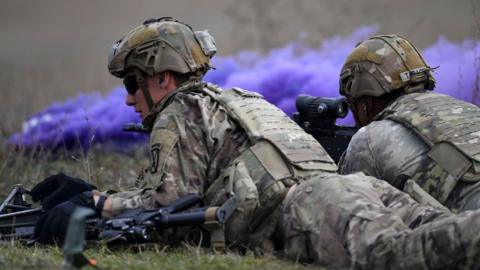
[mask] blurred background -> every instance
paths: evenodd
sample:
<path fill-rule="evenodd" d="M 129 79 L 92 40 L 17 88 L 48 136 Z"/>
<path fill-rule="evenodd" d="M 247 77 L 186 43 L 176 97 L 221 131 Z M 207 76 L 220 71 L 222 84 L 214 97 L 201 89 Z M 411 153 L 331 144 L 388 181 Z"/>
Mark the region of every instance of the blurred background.
<path fill-rule="evenodd" d="M 46 0 L 39 1 L 13 0 L 0 0 L 0 91 L 3 102 L 0 108 L 0 137 L 4 138 L 21 129 L 22 123 L 30 116 L 56 101 L 63 101 L 82 93 L 98 92 L 106 94 L 121 82 L 109 74 L 106 67 L 107 57 L 110 46 L 130 29 L 151 17 L 172 16 L 193 26 L 195 30 L 209 29 L 216 40 L 220 56 L 238 55 L 242 50 L 256 51 L 259 55 L 268 53 L 270 49 L 285 46 L 293 41 L 299 41 L 308 46 L 318 48 L 324 40 L 350 36 L 361 26 L 376 25 L 376 33 L 400 33 L 422 49 L 434 44 L 441 36 L 452 42 L 461 42 L 469 39 L 478 40 L 480 28 L 480 0 L 406 0 L 400 1 L 378 0 L 244 0 L 240 1 L 230 0 L 177 0 L 173 1 L 151 0 L 104 0 L 100 1 Z M 445 55 L 446 59 L 455 56 Z M 327 50 L 337 49 L 333 46 Z"/>

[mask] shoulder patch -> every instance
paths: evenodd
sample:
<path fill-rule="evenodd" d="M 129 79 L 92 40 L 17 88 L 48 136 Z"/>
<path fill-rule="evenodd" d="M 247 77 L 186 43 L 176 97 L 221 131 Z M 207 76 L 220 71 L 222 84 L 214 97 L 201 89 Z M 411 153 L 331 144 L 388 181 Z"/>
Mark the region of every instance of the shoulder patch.
<path fill-rule="evenodd" d="M 156 143 L 151 146 L 150 165 L 151 163 L 150 169 L 150 173 L 153 174 L 157 172 L 159 163 L 159 156 L 161 148 L 161 143 Z"/>
<path fill-rule="evenodd" d="M 151 134 L 150 143 L 150 166 L 149 170 L 150 174 L 155 174 L 163 171 L 166 162 L 172 150 L 177 143 L 178 139 L 178 135 L 177 133 L 167 129 L 154 129 Z"/>

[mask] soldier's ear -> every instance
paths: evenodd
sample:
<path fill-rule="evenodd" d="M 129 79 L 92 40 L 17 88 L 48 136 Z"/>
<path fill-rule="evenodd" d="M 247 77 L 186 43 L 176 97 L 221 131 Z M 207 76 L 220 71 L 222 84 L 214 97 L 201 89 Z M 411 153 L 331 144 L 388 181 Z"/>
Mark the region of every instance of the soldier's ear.
<path fill-rule="evenodd" d="M 165 88 L 166 84 L 166 73 L 168 72 L 163 72 L 159 74 L 158 80 L 158 84 L 161 88 Z"/>
<path fill-rule="evenodd" d="M 173 73 L 169 71 L 165 71 L 161 73 L 160 72 L 158 79 L 158 83 L 159 87 L 164 89 L 171 88 L 176 88 L 177 86 L 177 82 L 175 77 Z"/>

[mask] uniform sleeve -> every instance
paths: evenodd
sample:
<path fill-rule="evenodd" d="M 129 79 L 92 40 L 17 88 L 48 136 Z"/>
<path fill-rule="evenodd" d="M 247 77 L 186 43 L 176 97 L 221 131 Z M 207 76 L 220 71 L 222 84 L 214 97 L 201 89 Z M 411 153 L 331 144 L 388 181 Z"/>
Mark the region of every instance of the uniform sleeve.
<path fill-rule="evenodd" d="M 346 151 L 339 162 L 339 174 L 349 174 L 357 172 L 363 172 L 368 175 L 378 177 L 379 173 L 377 169 L 375 159 L 373 155 L 372 151 L 370 147 L 369 134 L 368 126 L 362 128 L 353 136 L 351 141 L 348 146 Z"/>
<path fill-rule="evenodd" d="M 169 204 L 180 197 L 190 193 L 203 194 L 203 182 L 208 160 L 205 154 L 206 152 L 201 141 L 191 139 L 192 143 L 186 142 L 183 134 L 186 120 L 175 114 L 165 114 L 160 116 L 153 129 L 150 136 L 150 145 L 149 154 L 150 164 L 147 169 L 143 180 L 139 181 L 139 189 L 135 191 L 130 191 L 117 193 L 112 196 L 112 208 L 114 215 L 128 208 L 133 208 L 140 207 L 149 209 Z M 199 130 L 189 130 L 189 132 L 201 135 Z"/>
<path fill-rule="evenodd" d="M 427 155 L 429 148 L 413 131 L 405 127 L 401 124 L 390 120 L 376 121 L 361 129 L 354 136 L 348 147 L 344 158 L 339 166 L 341 174 L 347 174 L 362 171 L 366 174 L 386 181 L 397 188 L 402 190 L 405 181 L 419 171 L 425 170 L 430 161 Z"/>
<path fill-rule="evenodd" d="M 226 167 L 232 155 L 236 155 L 240 144 L 245 138 L 236 136 L 231 133 L 235 130 L 225 111 L 210 99 L 198 97 L 189 97 L 176 101 L 158 115 L 150 136 L 150 147 L 149 151 L 150 163 L 144 178 L 137 191 L 122 192 L 113 196 L 114 213 L 118 213 L 127 208 L 139 207 L 152 208 L 169 204 L 180 197 L 190 193 L 203 194 L 210 181 L 214 180 L 222 169 Z"/>

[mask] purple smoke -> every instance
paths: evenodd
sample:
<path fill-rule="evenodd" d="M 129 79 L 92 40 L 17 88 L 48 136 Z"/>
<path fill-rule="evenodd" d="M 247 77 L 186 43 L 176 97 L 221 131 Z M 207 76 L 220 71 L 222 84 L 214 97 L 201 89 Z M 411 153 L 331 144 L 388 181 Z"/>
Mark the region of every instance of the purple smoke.
<path fill-rule="evenodd" d="M 355 44 L 376 33 L 378 29 L 374 26 L 359 27 L 351 36 L 345 38 L 337 37 L 325 40 L 319 48 L 310 48 L 299 42 L 292 42 L 284 47 L 272 50 L 263 56 L 253 52 L 246 52 L 233 56 L 214 59 L 214 63 L 217 69 L 208 73 L 205 80 L 213 82 L 225 87 L 231 87 L 236 86 L 261 93 L 272 103 L 277 105 L 289 114 L 295 112 L 295 97 L 299 94 L 307 94 L 325 97 L 338 97 L 338 74 L 344 60 Z"/>
<path fill-rule="evenodd" d="M 466 40 L 460 43 L 451 42 L 441 37 L 434 45 L 423 50 L 423 54 L 430 66 L 433 67 L 440 66 L 434 73 L 437 83 L 436 91 L 440 93 L 444 93 L 475 104 L 480 106 L 480 82 L 478 77 L 480 70 L 480 41 Z"/>
<path fill-rule="evenodd" d="M 233 56 L 214 58 L 215 69 L 206 74 L 205 80 L 219 85 L 225 88 L 236 86 L 262 93 L 266 98 L 289 114 L 295 112 L 295 97 L 300 94 L 327 97 L 338 97 L 338 74 L 345 58 L 356 43 L 369 37 L 377 32 L 377 26 L 359 27 L 349 38 L 336 37 L 326 40 L 317 48 L 309 48 L 301 42 L 293 42 L 281 48 L 273 49 L 264 55 L 254 52 L 242 52 Z M 133 110 L 124 105 L 124 87 L 117 87 L 106 97 L 96 94 L 82 95 L 62 103 L 55 103 L 48 108 L 34 115 L 24 123 L 22 131 L 12 136 L 9 142 L 28 147 L 39 145 L 49 149 L 64 147 L 70 149 L 79 146 L 86 150 L 93 144 L 110 144 L 123 149 L 133 142 L 145 139 L 145 135 L 121 132 L 122 125 L 129 122 L 139 122 L 140 120 Z M 479 104 L 477 79 L 479 67 L 480 42 L 467 41 L 455 44 L 441 37 L 434 45 L 423 50 L 424 55 L 430 66 L 441 66 L 436 72 L 438 92 L 447 93 L 458 98 Z M 341 123 L 352 124 L 351 117 Z"/>
<path fill-rule="evenodd" d="M 75 149 L 80 147 L 84 150 L 88 150 L 93 144 L 108 144 L 117 149 L 129 148 L 132 143 L 146 138 L 145 134 L 134 133 L 130 132 L 122 132 L 121 129 L 124 124 L 130 122 L 137 122 L 141 121 L 138 115 L 124 104 L 125 91 L 123 86 L 114 88 L 108 96 L 104 97 L 97 93 L 89 94 L 82 94 L 77 97 L 61 103 L 56 102 L 46 109 L 34 115 L 22 124 L 22 131 L 13 135 L 9 138 L 9 142 L 19 146 L 23 146 L 28 148 L 37 147 L 54 150 L 64 147 L 67 149 Z"/>

